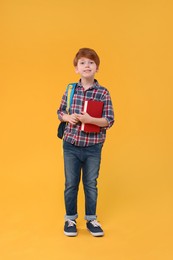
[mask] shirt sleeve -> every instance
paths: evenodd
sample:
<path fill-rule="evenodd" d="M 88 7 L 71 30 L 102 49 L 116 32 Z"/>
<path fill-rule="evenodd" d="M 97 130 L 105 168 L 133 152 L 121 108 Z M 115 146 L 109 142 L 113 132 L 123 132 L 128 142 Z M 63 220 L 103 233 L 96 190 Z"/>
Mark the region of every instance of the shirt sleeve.
<path fill-rule="evenodd" d="M 63 122 L 62 117 L 65 113 L 66 115 L 67 113 L 66 109 L 67 107 L 67 92 L 65 92 L 62 98 L 59 109 L 57 111 L 58 118 L 61 122 L 62 120 Z"/>
<path fill-rule="evenodd" d="M 106 128 L 107 129 L 111 127 L 114 123 L 114 111 L 112 102 L 109 92 L 106 90 L 103 96 L 103 99 L 104 105 L 102 117 L 103 117 L 107 120 L 108 124 L 108 126 L 104 128 Z"/>

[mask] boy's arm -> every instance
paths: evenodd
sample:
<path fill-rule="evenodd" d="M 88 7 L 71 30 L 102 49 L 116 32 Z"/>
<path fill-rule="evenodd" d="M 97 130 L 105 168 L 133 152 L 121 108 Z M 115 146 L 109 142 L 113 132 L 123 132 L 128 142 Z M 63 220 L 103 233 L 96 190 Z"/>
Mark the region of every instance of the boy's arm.
<path fill-rule="evenodd" d="M 80 121 L 83 123 L 87 124 L 91 124 L 96 125 L 100 127 L 107 127 L 108 125 L 108 120 L 107 122 L 106 118 L 102 117 L 103 118 L 96 118 L 91 116 L 87 113 L 86 112 L 82 112 L 81 115 L 77 115 L 77 117 L 79 120 Z"/>
<path fill-rule="evenodd" d="M 91 117 L 88 113 L 84 112 L 83 112 L 79 115 L 77 115 L 77 118 L 83 123 L 93 124 L 98 126 L 100 127 L 109 128 L 113 125 L 114 121 L 114 114 L 113 107 L 112 103 L 111 98 L 108 91 L 106 91 L 102 100 L 100 101 L 104 102 L 104 104 L 102 116 L 101 118 L 97 118 Z"/>
<path fill-rule="evenodd" d="M 57 109 L 58 118 L 60 121 L 64 121 L 63 118 L 64 115 L 67 114 L 66 107 L 67 109 L 67 93 L 65 92 L 62 98 L 60 106 L 58 110 Z"/>
<path fill-rule="evenodd" d="M 105 95 L 104 96 L 103 100 L 104 104 L 103 113 L 102 112 L 102 117 L 106 119 L 108 124 L 109 125 L 105 126 L 106 129 L 110 128 L 114 123 L 114 111 L 112 101 L 108 90 L 107 90 Z"/>
<path fill-rule="evenodd" d="M 57 112 L 59 120 L 65 122 L 69 122 L 70 124 L 74 124 L 78 123 L 79 120 L 78 119 L 76 116 L 76 114 L 73 114 L 69 115 L 66 110 L 67 106 L 67 92 L 65 92 L 62 98 L 60 106 Z"/>
<path fill-rule="evenodd" d="M 89 124 L 93 124 L 96 125 L 100 127 L 107 127 L 108 125 L 108 120 L 107 122 L 106 118 L 102 117 L 103 118 L 97 118 L 91 117 L 91 123 Z"/>

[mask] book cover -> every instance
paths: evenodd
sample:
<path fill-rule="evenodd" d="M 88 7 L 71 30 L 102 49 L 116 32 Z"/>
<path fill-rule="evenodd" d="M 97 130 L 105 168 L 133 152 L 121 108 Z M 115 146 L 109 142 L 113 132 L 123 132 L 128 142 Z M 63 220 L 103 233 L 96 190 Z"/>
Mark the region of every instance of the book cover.
<path fill-rule="evenodd" d="M 102 101 L 90 100 L 89 100 L 84 102 L 84 112 L 86 112 L 91 116 L 96 118 L 100 118 L 102 117 L 103 107 L 104 103 Z M 86 124 L 82 123 L 81 126 L 81 130 L 89 133 L 99 133 L 100 131 L 100 127 L 96 125 L 90 124 Z"/>

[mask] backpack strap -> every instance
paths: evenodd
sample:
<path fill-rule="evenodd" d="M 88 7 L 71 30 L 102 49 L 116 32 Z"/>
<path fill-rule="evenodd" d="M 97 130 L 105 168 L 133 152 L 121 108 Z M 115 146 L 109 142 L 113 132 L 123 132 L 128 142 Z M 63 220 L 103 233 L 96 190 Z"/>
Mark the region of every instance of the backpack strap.
<path fill-rule="evenodd" d="M 67 90 L 67 106 L 66 110 L 69 114 L 69 110 L 71 106 L 73 99 L 75 88 L 77 84 L 78 83 L 70 83 L 67 87 L 66 92 Z"/>

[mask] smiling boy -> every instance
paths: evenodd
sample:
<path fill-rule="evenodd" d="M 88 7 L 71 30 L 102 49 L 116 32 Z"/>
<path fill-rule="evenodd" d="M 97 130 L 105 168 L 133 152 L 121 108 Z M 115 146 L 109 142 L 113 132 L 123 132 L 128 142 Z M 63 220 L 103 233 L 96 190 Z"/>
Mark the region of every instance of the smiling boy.
<path fill-rule="evenodd" d="M 75 68 L 75 72 L 80 75 L 80 80 L 76 85 L 72 104 L 68 115 L 66 111 L 67 103 L 67 93 L 64 93 L 60 106 L 57 113 L 60 120 L 67 122 L 67 125 L 64 132 L 63 145 L 65 177 L 65 206 L 66 210 L 64 230 L 64 234 L 68 236 L 77 236 L 76 220 L 78 216 L 77 209 L 77 202 L 78 190 L 82 171 L 82 178 L 85 196 L 85 219 L 87 228 L 93 236 L 103 236 L 104 234 L 103 230 L 100 224 L 97 220 L 96 210 L 98 193 L 97 184 L 97 177 L 98 179 L 101 160 L 101 152 L 106 136 L 106 130 L 112 126 L 114 122 L 114 115 L 112 103 L 110 95 L 107 89 L 99 85 L 98 81 L 95 79 L 95 75 L 98 71 L 100 63 L 99 57 L 93 49 L 87 48 L 82 48 L 77 53 L 73 62 Z M 84 109 L 84 100 L 91 100 L 103 102 L 103 110 L 101 118 L 96 118 L 83 111 Z M 89 133 L 81 130 L 81 123 L 88 124 L 92 124 L 100 127 L 100 132 L 98 133 L 93 132 Z"/>

